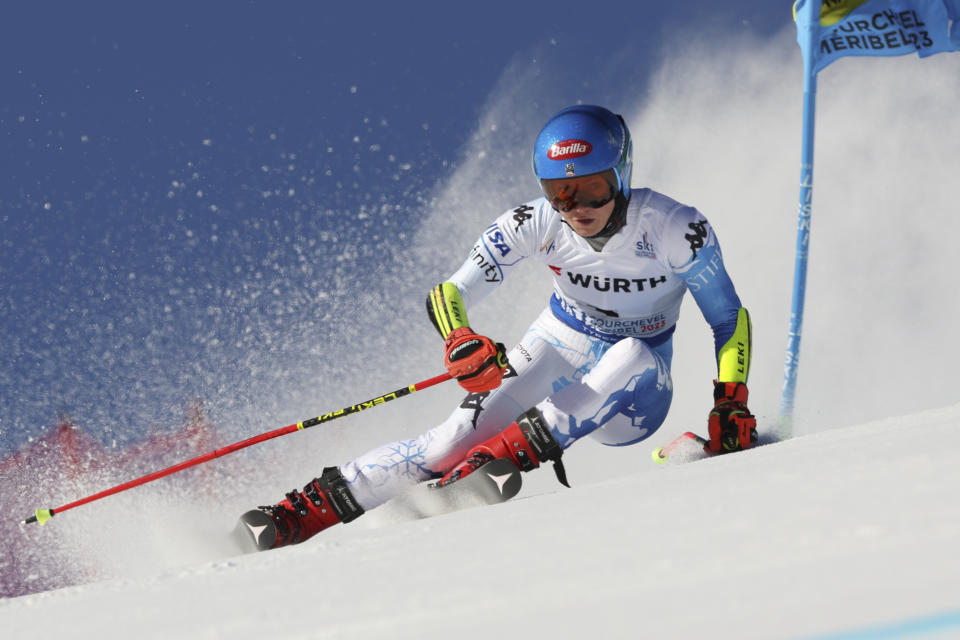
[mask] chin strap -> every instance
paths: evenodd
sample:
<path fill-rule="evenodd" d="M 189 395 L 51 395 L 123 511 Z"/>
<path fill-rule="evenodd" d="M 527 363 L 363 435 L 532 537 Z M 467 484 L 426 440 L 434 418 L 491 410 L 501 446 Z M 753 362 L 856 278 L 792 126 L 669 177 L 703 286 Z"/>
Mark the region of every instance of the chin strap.
<path fill-rule="evenodd" d="M 615 197 L 615 207 L 610 217 L 602 230 L 589 238 L 600 238 L 611 237 L 621 229 L 625 225 L 626 219 L 626 213 L 629 199 L 625 197 L 620 190 Z"/>

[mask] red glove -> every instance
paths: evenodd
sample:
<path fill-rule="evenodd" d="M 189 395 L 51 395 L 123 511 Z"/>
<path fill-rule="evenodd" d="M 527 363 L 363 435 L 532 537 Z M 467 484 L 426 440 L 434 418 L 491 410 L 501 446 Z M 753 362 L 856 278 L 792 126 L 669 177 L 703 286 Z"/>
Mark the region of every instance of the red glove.
<path fill-rule="evenodd" d="M 713 454 L 732 452 L 750 448 L 757 440 L 756 420 L 747 407 L 748 388 L 745 383 L 725 382 L 715 382 L 714 397 L 715 405 L 709 416 L 708 424 L 709 434 L 709 442 L 704 449 Z"/>
<path fill-rule="evenodd" d="M 468 327 L 462 327 L 450 332 L 445 341 L 445 365 L 451 376 L 456 378 L 462 387 L 472 393 L 480 393 L 493 390 L 500 385 L 507 363 L 506 352 L 503 344 L 493 342 L 490 338 L 476 334 Z"/>

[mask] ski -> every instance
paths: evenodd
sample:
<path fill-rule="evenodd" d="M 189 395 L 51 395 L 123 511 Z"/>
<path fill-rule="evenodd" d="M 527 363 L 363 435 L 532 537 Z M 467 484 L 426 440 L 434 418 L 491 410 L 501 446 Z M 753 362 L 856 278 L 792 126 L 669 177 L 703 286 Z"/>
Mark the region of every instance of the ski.
<path fill-rule="evenodd" d="M 707 439 L 693 432 L 688 431 L 681 434 L 665 446 L 655 448 L 652 453 L 652 458 L 655 463 L 663 464 L 669 461 L 687 462 L 713 456 L 705 447 L 708 443 Z"/>
<path fill-rule="evenodd" d="M 655 448 L 652 452 L 652 459 L 657 464 L 690 462 L 712 457 L 724 452 L 713 453 L 707 449 L 708 439 L 689 431 L 681 434 L 665 446 Z M 781 438 L 766 432 L 758 435 L 750 448 L 751 450 L 767 444 L 778 442 Z"/>
<path fill-rule="evenodd" d="M 507 501 L 518 494 L 522 486 L 521 472 L 509 459 L 500 458 L 489 461 L 461 480 L 441 488 L 435 483 L 428 483 L 425 489 L 406 497 L 415 505 L 416 517 L 425 517 L 468 507 L 490 505 Z M 278 534 L 275 523 L 269 515 L 256 508 L 241 515 L 229 538 L 243 554 L 273 549 Z"/>

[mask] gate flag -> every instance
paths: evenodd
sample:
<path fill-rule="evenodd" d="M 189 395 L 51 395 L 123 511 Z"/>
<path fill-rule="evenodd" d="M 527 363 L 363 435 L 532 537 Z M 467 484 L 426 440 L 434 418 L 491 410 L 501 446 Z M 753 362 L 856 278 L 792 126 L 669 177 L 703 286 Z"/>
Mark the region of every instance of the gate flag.
<path fill-rule="evenodd" d="M 898 56 L 916 52 L 921 58 L 940 53 L 960 50 L 960 0 L 796 0 L 793 7 L 804 67 L 804 86 L 800 189 L 798 205 L 796 252 L 793 293 L 778 430 L 780 437 L 791 437 L 804 309 L 813 199 L 815 114 L 818 72 L 838 58 L 846 56 Z"/>
<path fill-rule="evenodd" d="M 814 73 L 818 72 L 838 58 L 846 56 L 896 56 L 916 53 L 923 58 L 937 53 L 960 50 L 960 0 L 822 0 L 819 24 L 808 24 L 808 13 L 800 10 L 808 0 L 797 0 L 794 5 L 794 13 L 799 35 L 809 28 L 814 29 L 813 51 L 807 51 L 810 46 L 806 38 L 798 37 L 804 59 L 812 59 Z"/>

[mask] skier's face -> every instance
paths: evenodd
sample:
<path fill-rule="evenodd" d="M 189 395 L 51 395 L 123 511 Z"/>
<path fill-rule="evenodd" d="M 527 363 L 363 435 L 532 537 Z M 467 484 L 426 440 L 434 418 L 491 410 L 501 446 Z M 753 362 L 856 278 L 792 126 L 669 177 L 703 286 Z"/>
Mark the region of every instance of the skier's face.
<path fill-rule="evenodd" d="M 579 205 L 568 211 L 560 211 L 563 218 L 572 229 L 579 235 L 585 237 L 594 236 L 604 228 L 613 212 L 616 200 L 612 200 L 598 208 L 593 208 L 583 205 Z"/>

